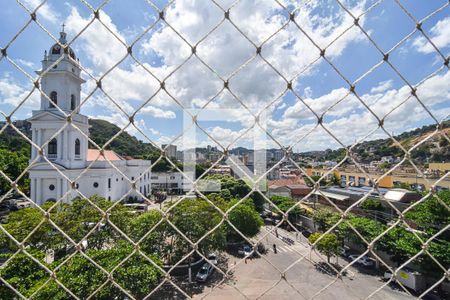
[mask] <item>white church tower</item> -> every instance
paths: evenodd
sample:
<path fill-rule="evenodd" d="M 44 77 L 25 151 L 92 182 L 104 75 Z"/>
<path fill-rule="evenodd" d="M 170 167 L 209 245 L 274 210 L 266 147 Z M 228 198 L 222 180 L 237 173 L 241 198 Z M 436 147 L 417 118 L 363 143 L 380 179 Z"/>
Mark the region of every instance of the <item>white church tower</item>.
<path fill-rule="evenodd" d="M 69 47 L 65 50 L 58 43 L 50 48 L 49 52 L 45 52 L 41 71 L 36 72 L 43 75 L 40 83 L 42 91 L 46 94 L 41 96 L 40 110 L 32 112 L 32 116 L 29 120 L 32 125 L 32 141 L 40 146 L 45 145 L 43 149 L 45 154 L 49 160 L 62 169 L 84 168 L 87 157 L 88 140 L 81 132 L 88 135 L 88 117 L 79 114 L 81 84 L 85 82 L 80 76 L 81 70 L 77 59 L 73 50 Z M 48 199 L 59 199 L 67 190 L 68 186 L 59 175 L 57 180 L 49 179 L 49 173 L 58 173 L 46 162 L 41 158 L 40 163 L 36 163 L 30 173 L 31 183 L 31 195 L 34 201 L 40 203 Z M 59 41 L 61 45 L 67 45 L 66 34 L 63 30 L 60 34 Z M 31 157 L 31 162 L 35 159 L 39 151 L 33 146 Z M 62 112 L 68 115 L 73 112 L 71 123 L 67 124 L 67 119 Z M 43 200 L 41 196 L 48 196 Z"/>
<path fill-rule="evenodd" d="M 45 51 L 42 69 L 36 73 L 42 75 L 40 86 L 45 95 L 41 95 L 40 109 L 32 112 L 32 117 L 28 119 L 31 123 L 32 135 L 33 142 L 42 148 L 43 154 L 51 163 L 47 162 L 39 153 L 37 147 L 32 147 L 29 176 L 30 180 L 30 195 L 32 200 L 39 205 L 48 200 L 60 200 L 69 201 L 75 197 L 80 196 L 79 191 L 85 198 L 96 194 L 111 200 L 118 200 L 124 197 L 142 198 L 150 194 L 150 161 L 130 158 L 124 159 L 111 150 L 104 150 L 101 156 L 99 149 L 88 149 L 88 142 L 89 130 L 88 117 L 80 114 L 80 107 L 81 86 L 85 81 L 80 77 L 81 70 L 78 60 L 73 50 L 67 46 L 66 34 L 63 29 L 60 33 L 59 43 L 54 44 L 49 51 Z M 76 180 L 75 186 L 78 191 L 73 190 L 65 176 L 72 181 Z"/>

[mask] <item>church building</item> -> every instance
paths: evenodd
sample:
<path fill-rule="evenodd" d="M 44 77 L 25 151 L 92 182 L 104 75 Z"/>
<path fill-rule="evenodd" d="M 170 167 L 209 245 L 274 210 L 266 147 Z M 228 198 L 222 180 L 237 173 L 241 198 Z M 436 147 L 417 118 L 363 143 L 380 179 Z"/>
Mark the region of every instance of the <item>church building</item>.
<path fill-rule="evenodd" d="M 48 163 L 39 153 L 37 147 L 32 147 L 29 176 L 30 180 L 31 200 L 40 205 L 48 200 L 58 200 L 64 197 L 63 201 L 69 201 L 78 196 L 89 197 L 96 194 L 111 200 L 133 197 L 142 198 L 136 191 L 144 195 L 150 194 L 151 187 L 150 160 L 124 159 L 113 151 L 105 150 L 102 156 L 98 149 L 88 149 L 89 124 L 87 116 L 80 114 L 80 105 L 81 85 L 85 82 L 80 75 L 81 71 L 78 60 L 73 50 L 68 46 L 65 52 L 61 45 L 67 45 L 66 34 L 63 30 L 60 34 L 59 42 L 51 47 L 49 53 L 45 52 L 41 71 L 36 72 L 43 75 L 40 82 L 41 89 L 47 96 L 41 95 L 40 109 L 32 112 L 32 117 L 28 119 L 32 125 L 32 141 L 43 149 L 43 154 L 52 164 Z M 74 190 L 62 174 L 71 180 L 75 180 Z M 132 183 L 128 180 L 135 181 L 136 189 L 131 191 Z M 69 123 L 67 116 L 73 112 Z"/>

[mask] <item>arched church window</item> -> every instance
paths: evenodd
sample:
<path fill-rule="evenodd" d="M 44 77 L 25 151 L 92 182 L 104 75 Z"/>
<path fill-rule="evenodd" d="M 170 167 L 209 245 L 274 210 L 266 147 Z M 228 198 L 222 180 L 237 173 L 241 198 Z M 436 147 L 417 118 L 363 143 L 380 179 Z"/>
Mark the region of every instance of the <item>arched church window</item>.
<path fill-rule="evenodd" d="M 71 110 L 74 110 L 76 106 L 75 94 L 74 96 L 72 93 L 71 98 Z"/>
<path fill-rule="evenodd" d="M 79 157 L 81 150 L 81 144 L 79 139 L 77 138 L 75 141 L 75 155 L 78 155 Z"/>
<path fill-rule="evenodd" d="M 52 91 L 50 94 L 50 98 L 53 102 L 54 103 L 50 103 L 49 107 L 51 108 L 56 107 L 53 105 L 57 105 L 57 93 L 56 91 Z"/>
<path fill-rule="evenodd" d="M 59 45 L 55 45 L 52 49 L 52 54 L 60 54 L 61 48 Z"/>
<path fill-rule="evenodd" d="M 76 58 L 75 54 L 73 50 L 69 48 L 69 54 L 71 58 L 75 60 Z"/>
<path fill-rule="evenodd" d="M 48 145 L 48 154 L 51 156 L 56 156 L 57 154 L 57 141 L 55 138 L 51 140 Z"/>

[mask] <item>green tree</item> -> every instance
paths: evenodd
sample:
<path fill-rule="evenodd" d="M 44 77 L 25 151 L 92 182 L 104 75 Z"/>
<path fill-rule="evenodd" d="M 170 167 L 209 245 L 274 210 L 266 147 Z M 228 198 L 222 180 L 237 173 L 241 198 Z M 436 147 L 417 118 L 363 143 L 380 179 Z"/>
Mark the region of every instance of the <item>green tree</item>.
<path fill-rule="evenodd" d="M 236 198 L 237 199 L 241 199 L 248 195 L 251 191 L 250 187 L 244 180 L 240 179 L 235 179 L 234 177 L 227 175 L 213 174 L 215 175 L 209 175 L 204 179 L 219 181 L 221 186 L 221 191 L 223 191 L 223 198 L 228 198 L 228 192 L 225 191 L 228 190 L 230 194 L 229 200 Z M 265 200 L 259 193 L 255 192 L 249 196 L 249 197 L 253 202 L 257 211 L 262 211 Z"/>
<path fill-rule="evenodd" d="M 6 149 L 0 148 L 0 170 L 13 181 L 17 179 L 21 173 L 25 170 L 28 165 L 29 158 L 29 154 L 27 154 L 22 150 L 17 152 Z M 11 185 L 7 179 L 4 176 L 0 175 L 0 195 L 3 195 L 11 189 Z M 29 193 L 29 180 L 28 175 L 24 175 L 18 182 L 18 186 L 21 191 L 25 193 Z"/>
<path fill-rule="evenodd" d="M 315 185 L 314 184 L 318 182 L 321 177 L 321 176 L 314 175 L 309 177 L 312 179 L 310 179 L 305 176 L 304 179 L 306 184 L 311 187 Z M 321 186 L 326 184 L 325 179 L 324 179 L 319 182 L 319 183 Z"/>
<path fill-rule="evenodd" d="M 310 235 L 308 239 L 311 244 L 313 244 L 318 240 L 317 244 L 315 246 L 318 251 L 324 254 L 327 258 L 328 263 L 330 263 L 330 257 L 333 256 L 337 255 L 339 253 L 339 249 L 340 243 L 338 240 L 336 235 L 332 233 L 328 233 L 322 234 L 317 232 Z"/>
<path fill-rule="evenodd" d="M 206 254 L 213 250 L 224 249 L 226 242 L 226 234 L 223 226 L 218 226 L 223 217 L 215 207 L 205 200 L 201 199 L 184 199 L 168 212 L 168 218 L 175 226 L 179 230 L 192 242 L 196 242 L 202 239 L 199 245 L 199 252 Z M 165 259 L 171 262 L 176 262 L 181 258 L 191 251 L 192 247 L 172 226 L 167 226 L 170 239 L 170 248 Z M 207 233 L 217 227 L 212 233 Z"/>
<path fill-rule="evenodd" d="M 244 201 L 232 209 L 229 213 L 228 218 L 230 222 L 234 226 L 244 235 L 249 238 L 255 236 L 259 232 L 260 228 L 263 224 L 263 222 L 258 213 L 255 209 L 253 203 L 249 200 L 244 200 Z M 237 233 L 235 229 L 226 222 L 227 232 L 227 241 L 239 241 L 243 239 L 241 235 Z M 238 200 L 235 200 L 229 203 L 229 207 L 230 207 L 236 204 Z"/>
<path fill-rule="evenodd" d="M 440 191 L 436 196 L 432 196 L 425 199 L 422 202 L 415 206 L 405 214 L 406 219 L 415 224 L 422 230 L 430 234 L 434 234 L 446 225 L 450 223 L 450 212 L 447 208 L 450 204 L 450 191 Z"/>
<path fill-rule="evenodd" d="M 409 231 L 403 226 L 397 226 L 389 231 L 380 239 L 380 243 L 377 245 L 378 249 L 383 250 L 389 254 L 390 254 L 392 261 L 396 262 L 399 265 L 403 263 L 411 257 L 419 252 L 421 248 L 421 244 L 419 240 Z"/>
<path fill-rule="evenodd" d="M 331 210 L 331 209 L 326 208 L 322 208 L 315 211 L 314 210 L 313 216 L 313 220 L 316 225 L 317 225 L 319 230 L 325 231 L 327 230 L 339 221 L 340 217 L 338 213 Z"/>
<path fill-rule="evenodd" d="M 296 222 L 298 217 L 303 214 L 304 214 L 304 212 L 297 204 L 292 198 L 283 196 L 282 196 L 275 195 L 271 197 L 271 201 L 283 212 L 286 213 L 289 209 L 288 217 L 289 221 L 294 222 Z M 274 207 L 273 212 L 279 212 Z"/>
<path fill-rule="evenodd" d="M 384 209 L 382 204 L 379 200 L 371 198 L 368 198 L 362 202 L 360 206 L 361 206 L 362 209 L 372 211 L 383 211 Z"/>
<path fill-rule="evenodd" d="M 0 271 L 0 276 L 21 293 L 27 297 L 34 293 L 40 286 L 42 286 L 49 277 L 48 273 L 28 256 L 22 253 L 19 253 L 9 261 L 8 265 L 3 265 Z M 14 299 L 18 296 L 11 290 L 3 284 L 0 287 L 0 299 Z M 33 256 L 39 259 L 43 259 L 43 253 L 38 251 L 31 251 Z M 9 258 L 12 254 L 4 254 L 4 258 Z"/>

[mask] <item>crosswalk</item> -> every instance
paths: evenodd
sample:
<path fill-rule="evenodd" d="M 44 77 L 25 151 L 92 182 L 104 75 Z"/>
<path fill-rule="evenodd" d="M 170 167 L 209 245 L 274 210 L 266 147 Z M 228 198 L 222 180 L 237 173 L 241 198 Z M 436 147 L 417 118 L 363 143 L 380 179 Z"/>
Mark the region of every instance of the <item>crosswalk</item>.
<path fill-rule="evenodd" d="M 305 252 L 305 248 L 299 245 L 291 245 L 293 246 L 287 245 L 279 245 L 278 243 L 277 248 L 277 253 L 291 253 L 289 252 L 303 253 Z"/>

